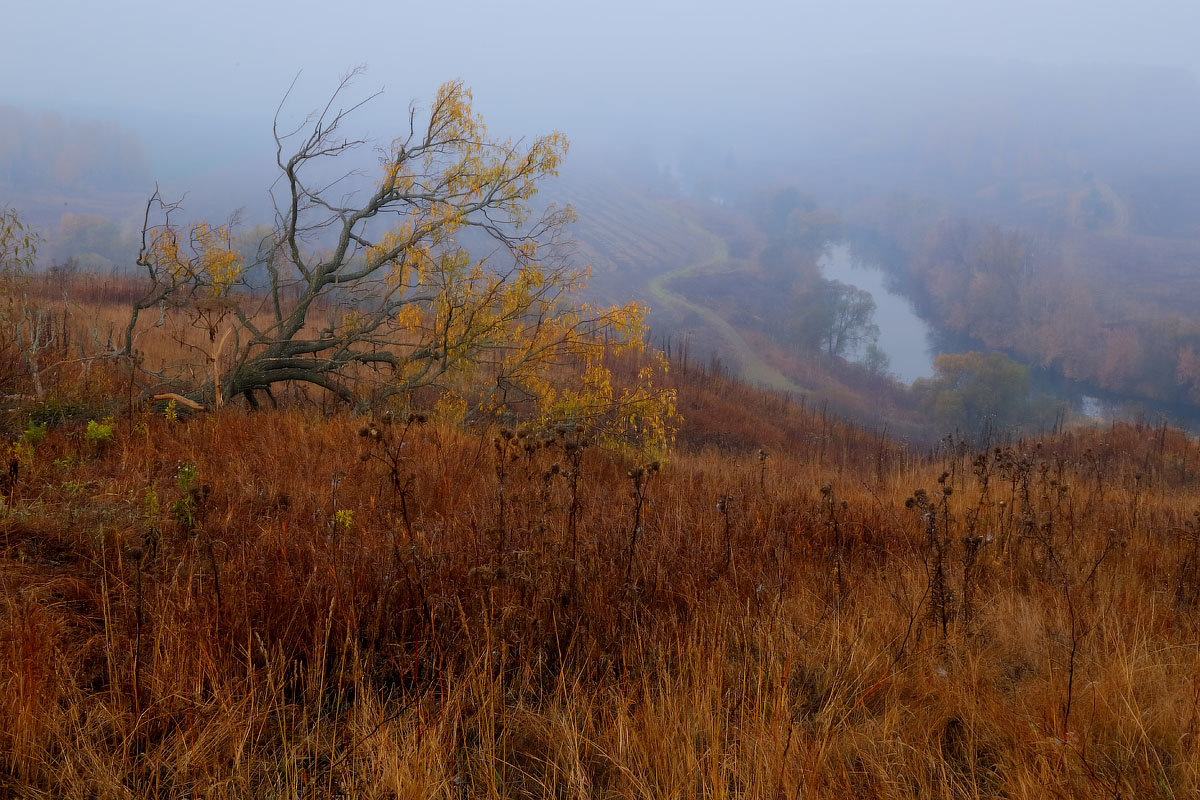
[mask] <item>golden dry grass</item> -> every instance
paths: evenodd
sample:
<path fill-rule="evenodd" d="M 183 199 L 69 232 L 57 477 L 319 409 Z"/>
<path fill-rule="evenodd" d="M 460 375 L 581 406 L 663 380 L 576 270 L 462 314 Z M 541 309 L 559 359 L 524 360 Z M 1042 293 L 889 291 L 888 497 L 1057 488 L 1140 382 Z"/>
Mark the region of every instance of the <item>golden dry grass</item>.
<path fill-rule="evenodd" d="M 554 431 L 465 430 L 434 418 L 364 426 L 366 419 L 293 407 L 253 413 L 231 408 L 176 423 L 118 402 L 112 441 L 86 435 L 86 415 L 122 382 L 96 365 L 82 386 L 65 370 L 43 402 L 12 412 L 9 432 L 62 395 L 83 408 L 15 457 L 0 521 L 0 795 L 27 797 L 878 798 L 1190 797 L 1200 792 L 1200 534 L 1200 446 L 1176 431 L 1132 426 L 1086 429 L 981 455 L 949 442 L 929 455 L 735 382 L 692 373 L 677 376 L 686 423 L 677 452 L 643 484 L 647 501 L 633 548 L 633 463 Z"/>

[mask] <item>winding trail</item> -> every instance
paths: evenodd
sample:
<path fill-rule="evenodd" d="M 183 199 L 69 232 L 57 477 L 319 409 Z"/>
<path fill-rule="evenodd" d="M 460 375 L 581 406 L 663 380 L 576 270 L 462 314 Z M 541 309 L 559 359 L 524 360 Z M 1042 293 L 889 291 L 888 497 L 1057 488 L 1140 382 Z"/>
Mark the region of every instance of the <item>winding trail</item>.
<path fill-rule="evenodd" d="M 668 209 L 668 213 L 676 217 L 695 233 L 698 239 L 708 239 L 712 245 L 712 255 L 705 260 L 691 263 L 671 271 L 660 274 L 651 279 L 648 286 L 652 297 L 663 304 L 685 309 L 697 315 L 723 338 L 742 369 L 742 378 L 751 383 L 773 389 L 794 392 L 805 392 L 809 390 L 794 382 L 764 360 L 761 356 L 739 332 L 713 309 L 693 302 L 681 294 L 671 291 L 667 285 L 675 279 L 695 274 L 729 260 L 729 248 L 725 239 L 699 226 L 693 220 Z"/>

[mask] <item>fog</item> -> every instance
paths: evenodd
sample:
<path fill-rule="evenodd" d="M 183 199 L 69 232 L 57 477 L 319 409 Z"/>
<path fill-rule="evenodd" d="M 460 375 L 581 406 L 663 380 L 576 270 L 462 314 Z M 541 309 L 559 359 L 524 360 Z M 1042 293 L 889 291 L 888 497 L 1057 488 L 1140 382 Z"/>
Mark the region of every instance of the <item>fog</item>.
<path fill-rule="evenodd" d="M 105 7 L 83 2 L 22 4 L 6 11 L 7 42 L 0 61 L 9 79 L 0 89 L 0 197 L 46 235 L 48 260 L 85 256 L 100 267 L 129 267 L 146 197 L 158 186 L 194 217 L 222 219 L 239 208 L 246 227 L 271 220 L 268 189 L 275 176 L 272 119 L 292 127 L 325 102 L 344 74 L 361 69 L 340 105 L 375 95 L 353 118 L 348 133 L 382 147 L 406 127 L 410 103 L 423 107 L 445 80 L 460 79 L 474 90 L 475 107 L 496 136 L 521 138 L 561 129 L 573 143 L 562 177 L 544 196 L 578 206 L 580 254 L 595 266 L 594 290 L 602 299 L 649 299 L 663 336 L 688 335 L 782 388 L 838 380 L 856 392 L 887 373 L 878 362 L 864 378 L 831 344 L 817 313 L 841 290 L 819 285 L 818 258 L 833 240 L 879 269 L 945 348 L 999 350 L 1057 380 L 1081 382 L 1090 392 L 1176 403 L 1200 401 L 1200 328 L 1189 321 L 1200 292 L 1200 52 L 1193 46 L 1200 10 L 1195 2 L 951 2 L 761 2 L 458 3 L 359 2 L 341 9 L 311 2 L 189 5 L 138 0 Z M 801 365 L 784 375 L 762 359 L 761 347 L 778 347 L 772 365 L 814 356 L 823 340 L 827 357 L 818 374 Z M 366 146 L 348 161 L 369 179 L 375 151 Z"/>
<path fill-rule="evenodd" d="M 0 103 L 124 122 L 137 130 L 159 162 L 190 156 L 197 164 L 253 151 L 266 139 L 271 115 L 295 75 L 302 73 L 293 104 L 298 111 L 318 103 L 338 77 L 354 66 L 367 66 L 362 90 L 386 90 L 367 116 L 381 137 L 412 98 L 427 98 L 442 80 L 459 77 L 475 88 L 478 106 L 495 128 L 522 133 L 562 128 L 581 144 L 597 140 L 670 146 L 673 139 L 751 144 L 783 120 L 792 129 L 826 114 L 858 110 L 856 88 L 864 78 L 889 72 L 895 64 L 924 64 L 924 81 L 954 81 L 964 62 L 993 66 L 1115 65 L 1177 69 L 1195 77 L 1200 58 L 1193 41 L 1200 24 L 1200 7 L 1190 2 L 960 2 L 936 0 L 905 2 L 614 2 L 593 4 L 464 2 L 459 4 L 359 1 L 340 10 L 322 2 L 244 4 L 218 0 L 201 6 L 134 0 L 106 6 L 83 2 L 18 4 L 6 11 L 5 81 Z M 797 106 L 798 99 L 815 94 L 828 101 L 805 115 Z"/>
<path fill-rule="evenodd" d="M 893 192 L 971 204 L 990 197 L 988 211 L 1011 223 L 1037 221 L 1041 212 L 1004 201 L 1021 182 L 1055 180 L 1096 172 L 1143 194 L 1145 225 L 1171 216 L 1175 200 L 1187 203 L 1200 160 L 1193 144 L 1200 133 L 1200 53 L 1194 46 L 1200 6 L 1191 2 L 957 2 L 950 0 L 811 2 L 614 2 L 598 4 L 464 2 L 452 6 L 370 0 L 340 9 L 312 2 L 240 4 L 218 0 L 200 6 L 137 0 L 104 6 L 85 2 L 18 4 L 5 13 L 10 36 L 0 60 L 9 79 L 0 89 L 0 189 L 41 227 L 57 225 L 59 212 L 110 207 L 128 226 L 136 216 L 133 195 L 147 195 L 157 182 L 175 197 L 188 192 L 191 212 L 209 217 L 244 207 L 251 218 L 268 215 L 266 188 L 274 176 L 271 119 L 290 88 L 281 119 L 292 124 L 323 103 L 342 75 L 363 67 L 347 98 L 381 94 L 356 115 L 354 131 L 384 145 L 403 128 L 409 103 L 425 104 L 442 81 L 459 77 L 474 90 L 476 106 L 495 134 L 519 137 L 562 129 L 573 143 L 566 176 L 621 172 L 645 181 L 668 175 L 683 190 L 704 197 L 744 199 L 767 187 L 793 183 L 835 206 Z"/>

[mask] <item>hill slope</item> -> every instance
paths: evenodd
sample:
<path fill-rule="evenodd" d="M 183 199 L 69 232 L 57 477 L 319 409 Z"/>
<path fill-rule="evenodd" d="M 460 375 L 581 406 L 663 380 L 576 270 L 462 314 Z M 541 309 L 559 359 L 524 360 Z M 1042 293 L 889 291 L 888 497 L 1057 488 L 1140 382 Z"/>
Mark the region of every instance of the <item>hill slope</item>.
<path fill-rule="evenodd" d="M 370 421 L 292 408 L 254 413 L 232 409 L 182 422 L 142 411 L 89 434 L 83 393 L 70 420 L 24 436 L 7 479 L 0 553 L 0 787 L 20 796 L 605 797 L 1014 797 L 1193 794 L 1200 788 L 1196 629 L 1200 584 L 1200 541 L 1195 524 L 1200 446 L 1172 430 L 1125 427 L 1080 430 L 977 455 L 948 440 L 934 453 L 920 453 L 777 396 L 692 374 L 678 378 L 686 421 L 677 450 L 665 464 L 637 464 L 554 431 L 464 429 L 423 415 Z M 16 420 L 49 416 L 48 405 L 33 405 Z"/>

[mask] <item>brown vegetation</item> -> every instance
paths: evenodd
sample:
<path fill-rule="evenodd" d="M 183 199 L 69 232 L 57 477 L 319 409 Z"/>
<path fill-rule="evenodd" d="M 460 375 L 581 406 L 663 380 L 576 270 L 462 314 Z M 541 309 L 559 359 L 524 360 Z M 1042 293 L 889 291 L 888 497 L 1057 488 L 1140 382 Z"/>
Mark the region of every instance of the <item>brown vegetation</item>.
<path fill-rule="evenodd" d="M 296 403 L 253 413 L 231 406 L 186 420 L 180 410 L 129 408 L 121 372 L 62 360 L 38 401 L 18 401 L 5 417 L 11 448 L 0 521 L 0 794 L 27 797 L 1112 797 L 1189 796 L 1200 790 L 1200 652 L 1195 647 L 1200 596 L 1200 446 L 1171 429 L 1127 426 L 1076 431 L 978 454 L 950 440 L 922 454 L 793 401 L 693 369 L 674 371 L 685 426 L 668 461 L 644 464 L 598 448 L 565 429 L 464 427 L 412 406 L 355 418 Z M 24 394 L 29 376 L 10 358 L 5 393 Z"/>

